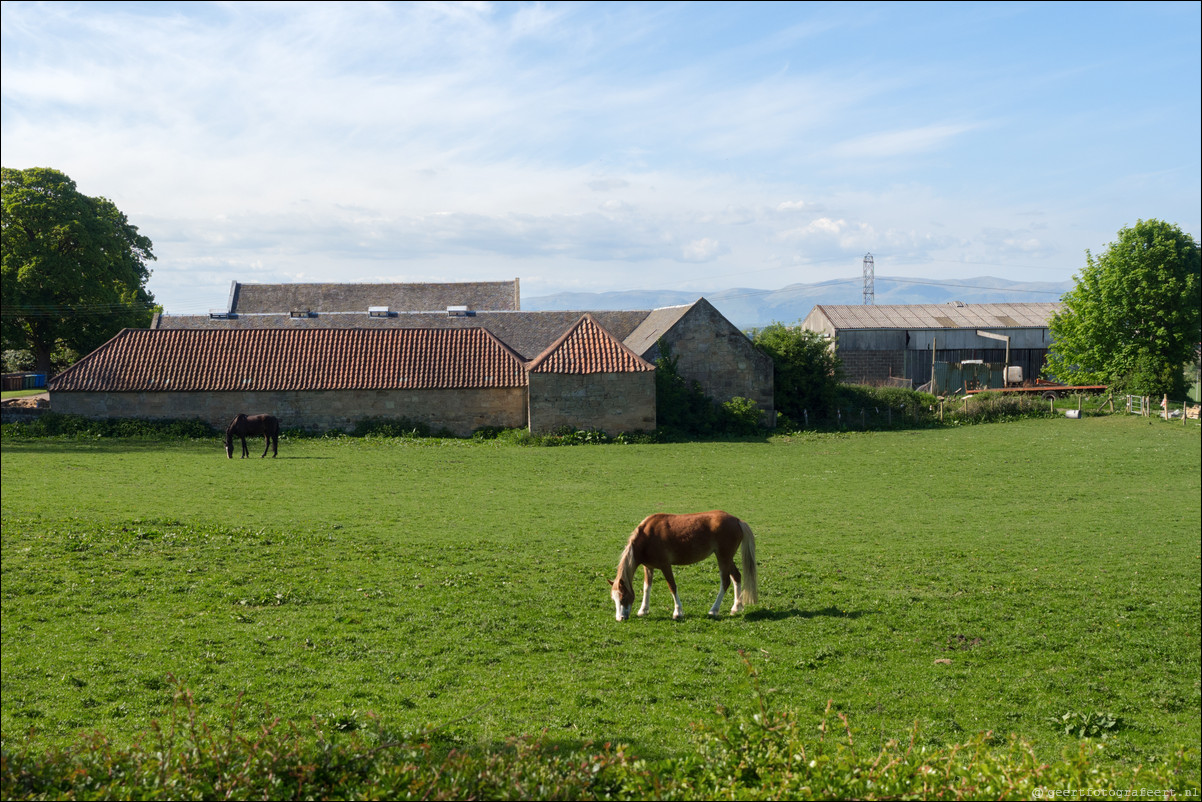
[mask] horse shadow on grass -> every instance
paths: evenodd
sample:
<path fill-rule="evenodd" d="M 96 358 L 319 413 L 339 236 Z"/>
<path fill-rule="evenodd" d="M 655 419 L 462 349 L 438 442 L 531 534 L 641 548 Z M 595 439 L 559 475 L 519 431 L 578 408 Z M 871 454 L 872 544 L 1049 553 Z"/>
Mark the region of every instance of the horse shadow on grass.
<path fill-rule="evenodd" d="M 814 610 L 803 610 L 795 608 L 785 609 L 767 609 L 759 608 L 745 612 L 743 617 L 747 620 L 756 621 L 777 621 L 797 618 L 808 619 L 820 617 L 826 617 L 848 619 L 857 619 L 874 611 L 841 610 L 833 606 L 829 606 L 825 608 Z"/>

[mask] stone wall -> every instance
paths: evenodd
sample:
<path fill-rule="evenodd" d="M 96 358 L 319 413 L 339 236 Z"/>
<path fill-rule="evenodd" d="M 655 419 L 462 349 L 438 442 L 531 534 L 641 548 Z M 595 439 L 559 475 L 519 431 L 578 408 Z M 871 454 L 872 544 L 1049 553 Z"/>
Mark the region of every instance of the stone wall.
<path fill-rule="evenodd" d="M 550 432 L 562 426 L 584 429 L 598 429 L 612 435 L 627 432 L 654 430 L 656 425 L 655 384 L 653 371 L 624 373 L 565 374 L 533 372 L 529 374 L 529 418 L 531 431 L 539 434 Z"/>
<path fill-rule="evenodd" d="M 526 388 L 509 388 L 434 390 L 354 390 L 243 392 L 160 392 L 114 393 L 51 392 L 51 407 L 54 412 L 79 415 L 90 418 L 202 419 L 221 431 L 237 413 L 269 413 L 278 416 L 282 427 L 324 431 L 333 429 L 350 430 L 358 421 L 369 418 L 407 419 L 464 436 L 483 426 L 522 428 L 527 425 Z"/>
<path fill-rule="evenodd" d="M 745 334 L 734 326 L 703 298 L 663 336 L 677 360 L 677 372 L 688 381 L 697 381 L 705 393 L 721 404 L 736 396 L 747 397 L 754 401 L 763 412 L 762 419 L 765 425 L 775 425 L 773 364 L 770 357 L 757 350 Z M 654 361 L 656 354 L 644 358 Z"/>

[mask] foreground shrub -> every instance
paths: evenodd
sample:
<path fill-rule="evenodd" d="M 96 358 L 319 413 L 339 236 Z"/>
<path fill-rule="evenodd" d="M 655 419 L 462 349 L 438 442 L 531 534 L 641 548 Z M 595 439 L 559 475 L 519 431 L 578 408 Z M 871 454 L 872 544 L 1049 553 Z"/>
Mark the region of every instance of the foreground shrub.
<path fill-rule="evenodd" d="M 1044 789 L 1113 790 L 1129 788 L 1196 789 L 1198 753 L 1183 749 L 1149 766 L 1109 767 L 1101 764 L 1102 746 L 1086 741 L 1053 763 L 1040 760 L 1029 745 L 1014 736 L 999 744 L 989 732 L 948 748 L 930 749 L 892 740 L 879 748 L 857 749 L 847 717 L 827 711 L 817 729 L 800 723 L 794 713 L 776 710 L 756 687 L 757 709 L 751 716 L 722 710 L 716 723 L 698 726 L 696 752 L 651 763 L 638 758 L 621 745 L 557 747 L 536 738 L 514 739 L 488 752 L 439 749 L 436 729 L 403 738 L 389 732 L 377 718 L 349 726 L 316 720 L 304 730 L 274 721 L 245 734 L 239 731 L 238 705 L 222 726 L 204 724 L 190 693 L 177 689 L 171 722 L 164 727 L 156 723 L 130 746 L 118 746 L 98 732 L 70 747 L 39 752 L 28 742 L 4 738 L 0 766 L 0 793 L 6 799 L 414 798 L 427 799 L 708 799 L 859 798 L 1031 799 Z"/>

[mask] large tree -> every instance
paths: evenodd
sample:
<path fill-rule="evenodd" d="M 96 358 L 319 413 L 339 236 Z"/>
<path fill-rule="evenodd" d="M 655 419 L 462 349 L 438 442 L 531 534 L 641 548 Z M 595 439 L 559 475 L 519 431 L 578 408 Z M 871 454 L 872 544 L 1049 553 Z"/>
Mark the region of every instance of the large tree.
<path fill-rule="evenodd" d="M 1177 226 L 1157 220 L 1138 221 L 1134 226 L 1120 230 L 1117 239 L 1097 258 L 1087 251 L 1087 265 L 1076 278 L 1076 286 L 1062 297 L 1062 309 L 1050 322 L 1051 345 L 1045 372 L 1061 380 L 1076 384 L 1106 383 L 1131 392 L 1148 395 L 1181 395 L 1184 389 L 1183 367 L 1193 360 L 1200 333 L 1202 270 L 1198 243 Z"/>
<path fill-rule="evenodd" d="M 153 259 L 152 244 L 109 199 L 80 194 L 74 181 L 61 172 L 48 168 L 2 169 L 2 296 L 3 300 L 2 333 L 4 349 L 32 351 L 38 372 L 50 372 L 54 352 L 65 348 L 84 355 L 125 327 L 146 327 L 153 316 L 153 297 L 145 288 L 150 272 L 146 263 Z"/>

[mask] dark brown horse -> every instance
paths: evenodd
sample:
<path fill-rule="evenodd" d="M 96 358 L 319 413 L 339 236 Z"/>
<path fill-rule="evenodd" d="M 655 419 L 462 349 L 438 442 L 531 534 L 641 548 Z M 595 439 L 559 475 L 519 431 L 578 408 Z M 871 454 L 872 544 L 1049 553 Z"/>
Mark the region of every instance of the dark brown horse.
<path fill-rule="evenodd" d="M 675 603 L 673 619 L 681 619 L 683 613 L 671 565 L 685 565 L 699 562 L 712 554 L 716 555 L 720 570 L 720 591 L 709 615 L 717 616 L 728 587 L 733 581 L 735 600 L 730 614 L 740 613 L 745 605 L 758 602 L 754 534 L 745 522 L 722 510 L 682 515 L 654 514 L 644 519 L 633 531 L 619 561 L 617 575 L 611 586 L 611 596 L 615 604 L 617 621 L 627 620 L 634 598 L 632 583 L 635 570 L 641 564 L 644 569 L 643 600 L 637 615 L 642 616 L 648 612 L 648 598 L 654 568 L 663 573 Z M 734 555 L 741 550 L 742 574 L 735 565 Z"/>
<path fill-rule="evenodd" d="M 265 436 L 265 447 L 262 457 L 266 457 L 268 449 L 272 450 L 273 458 L 277 456 L 280 426 L 277 418 L 268 414 L 250 415 L 239 413 L 233 420 L 226 429 L 225 448 L 228 458 L 232 459 L 233 437 L 240 437 L 242 445 L 242 457 L 246 458 L 249 454 L 246 441 L 246 436 Z"/>

